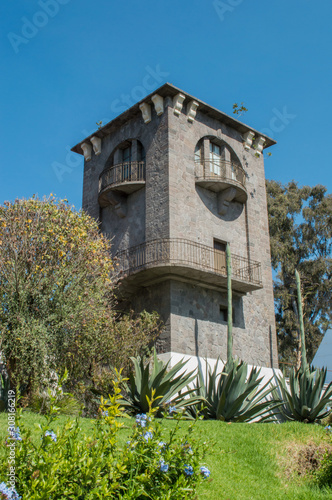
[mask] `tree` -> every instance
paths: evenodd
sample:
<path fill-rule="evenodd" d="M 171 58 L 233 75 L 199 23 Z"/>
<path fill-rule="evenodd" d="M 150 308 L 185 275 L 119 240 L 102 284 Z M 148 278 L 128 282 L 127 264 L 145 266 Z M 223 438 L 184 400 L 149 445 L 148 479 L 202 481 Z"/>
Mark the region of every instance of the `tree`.
<path fill-rule="evenodd" d="M 296 300 L 295 270 L 297 269 L 301 275 L 303 310 L 308 362 L 311 362 L 324 334 L 332 321 L 332 291 L 331 287 L 332 267 L 331 251 L 332 247 L 332 196 L 326 193 L 326 188 L 320 185 L 299 187 L 294 181 L 284 186 L 276 181 L 267 181 L 267 190 L 272 266 L 275 272 L 274 291 L 279 354 L 280 361 L 295 363 L 299 360 L 300 351 L 298 314 Z"/>
<path fill-rule="evenodd" d="M 110 254 L 110 241 L 99 232 L 98 223 L 82 211 L 74 211 L 65 200 L 57 202 L 53 196 L 43 201 L 35 198 L 28 200 L 17 200 L 13 203 L 6 202 L 0 209 L 0 347 L 12 385 L 23 384 L 29 393 L 42 384 L 46 385 L 54 373 L 68 369 L 72 383 L 81 380 L 91 380 L 99 368 L 124 360 L 123 354 L 134 355 L 155 336 L 157 325 L 156 317 L 146 314 L 139 318 L 129 317 L 119 318 L 114 309 L 114 285 L 116 275 Z M 142 326 L 142 334 L 136 335 Z"/>

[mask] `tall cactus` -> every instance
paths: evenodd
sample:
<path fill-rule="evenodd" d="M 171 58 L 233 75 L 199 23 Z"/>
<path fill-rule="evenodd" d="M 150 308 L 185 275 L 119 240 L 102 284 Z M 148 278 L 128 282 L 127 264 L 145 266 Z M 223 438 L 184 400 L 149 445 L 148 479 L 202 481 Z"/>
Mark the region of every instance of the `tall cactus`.
<path fill-rule="evenodd" d="M 233 348 L 232 325 L 232 289 L 231 285 L 232 279 L 231 258 L 231 254 L 229 245 L 227 242 L 226 251 L 226 257 L 227 279 L 227 286 L 228 308 L 228 313 L 227 318 L 228 322 L 227 329 L 227 365 L 231 365 L 233 358 Z"/>
<path fill-rule="evenodd" d="M 307 366 L 306 352 L 305 339 L 304 325 L 303 318 L 302 297 L 301 292 L 301 285 L 299 271 L 295 270 L 296 285 L 297 289 L 298 312 L 300 330 L 301 340 L 301 368 L 304 370 Z"/>

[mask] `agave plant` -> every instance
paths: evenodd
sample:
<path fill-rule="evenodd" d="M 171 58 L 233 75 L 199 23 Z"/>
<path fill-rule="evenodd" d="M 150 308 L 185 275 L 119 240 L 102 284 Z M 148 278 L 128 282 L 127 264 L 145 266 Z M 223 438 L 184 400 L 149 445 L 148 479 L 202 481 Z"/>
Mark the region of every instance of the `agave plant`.
<path fill-rule="evenodd" d="M 196 384 L 196 395 L 204 398 L 204 405 L 201 405 L 200 411 L 206 419 L 214 419 L 230 422 L 248 422 L 253 420 L 260 421 L 264 421 L 271 418 L 271 410 L 280 405 L 280 401 L 268 398 L 274 388 L 270 384 L 270 380 L 262 386 L 259 386 L 264 378 L 260 376 L 260 369 L 253 367 L 248 376 L 248 365 L 243 361 L 236 359 L 231 359 L 224 367 L 221 373 L 217 373 L 218 360 L 214 367 L 213 371 L 209 368 L 206 374 L 206 379 L 205 381 L 201 370 L 199 369 Z M 191 407 L 189 411 L 193 417 L 197 411 Z"/>
<path fill-rule="evenodd" d="M 326 409 L 332 398 L 332 382 L 324 389 L 326 377 L 326 369 L 317 369 L 308 365 L 304 368 L 297 370 L 293 368 L 290 374 L 288 387 L 284 377 L 275 376 L 277 383 L 277 387 L 274 392 L 275 397 L 281 398 L 284 402 L 278 409 L 276 414 L 282 421 L 293 420 L 311 423 L 322 419 L 329 415 L 331 411 Z"/>
<path fill-rule="evenodd" d="M 187 387 L 195 378 L 194 371 L 186 372 L 184 369 L 187 362 L 180 361 L 173 367 L 169 369 L 169 361 L 165 364 L 157 358 L 156 350 L 154 348 L 153 355 L 153 366 L 151 367 L 149 361 L 146 365 L 141 357 L 131 358 L 134 366 L 134 371 L 129 374 L 129 382 L 126 386 L 125 404 L 133 414 L 141 412 L 145 413 L 149 411 L 149 405 L 148 401 L 153 399 L 152 408 L 158 408 L 157 415 L 161 415 L 163 409 L 170 409 L 170 412 L 176 412 L 190 405 L 194 405 L 202 400 L 199 396 L 192 396 L 196 389 L 191 389 Z"/>

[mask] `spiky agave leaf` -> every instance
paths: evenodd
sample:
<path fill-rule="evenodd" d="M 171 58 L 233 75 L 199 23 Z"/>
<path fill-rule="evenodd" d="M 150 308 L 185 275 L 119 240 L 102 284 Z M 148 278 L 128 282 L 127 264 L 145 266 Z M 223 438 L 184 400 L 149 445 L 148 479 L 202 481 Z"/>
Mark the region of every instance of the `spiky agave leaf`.
<path fill-rule="evenodd" d="M 329 415 L 330 411 L 325 409 L 326 405 L 331 402 L 332 394 L 332 382 L 324 390 L 324 386 L 326 378 L 326 369 L 317 369 L 311 366 L 306 366 L 305 369 L 300 368 L 299 370 L 292 369 L 289 379 L 289 389 L 284 377 L 278 377 L 275 373 L 275 378 L 277 382 L 277 387 L 275 391 L 275 395 L 283 400 L 283 404 L 276 413 L 277 417 L 284 421 L 293 420 L 311 423 L 322 419 Z"/>
<path fill-rule="evenodd" d="M 187 387 L 195 378 L 194 371 L 186 372 L 184 369 L 187 363 L 182 360 L 177 363 L 171 368 L 169 368 L 170 360 L 165 364 L 159 360 L 155 349 L 154 348 L 152 368 L 150 360 L 146 365 L 141 357 L 131 358 L 134 368 L 129 377 L 129 383 L 126 387 L 125 404 L 132 413 L 142 412 L 146 413 L 149 409 L 148 399 L 153 400 L 152 405 L 153 408 L 158 408 L 158 415 L 160 415 L 163 408 L 170 402 L 177 410 L 202 400 L 194 394 L 196 390 Z M 154 390 L 154 396 L 151 395 Z"/>
<path fill-rule="evenodd" d="M 204 406 L 202 413 L 206 419 L 213 419 L 236 422 L 263 421 L 271 418 L 270 411 L 282 403 L 279 401 L 272 401 L 269 397 L 273 389 L 270 384 L 270 380 L 262 386 L 260 386 L 263 379 L 260 375 L 260 369 L 253 367 L 248 376 L 248 365 L 244 362 L 238 359 L 234 359 L 225 364 L 220 374 L 217 369 L 219 358 L 212 371 L 209 367 L 206 371 L 206 376 L 205 381 L 201 370 L 199 370 L 196 383 L 196 388 L 200 386 L 199 390 L 196 389 L 196 394 L 205 398 Z"/>
<path fill-rule="evenodd" d="M 206 359 L 205 360 L 205 379 L 201 367 L 199 366 L 194 388 L 196 396 L 200 398 L 200 403 L 189 406 L 187 408 L 189 415 L 195 418 L 200 415 L 204 415 L 205 418 L 211 418 L 207 416 L 216 412 L 218 399 L 217 395 L 218 387 L 217 381 L 221 376 L 225 376 L 225 373 L 219 374 L 217 370 L 220 359 L 219 356 L 212 371 Z"/>
<path fill-rule="evenodd" d="M 260 377 L 260 369 L 253 367 L 248 376 L 248 365 L 244 362 L 238 359 L 233 359 L 225 364 L 222 371 L 218 373 L 219 357 L 212 371 L 206 364 L 206 375 L 205 380 L 201 369 L 199 369 L 196 382 L 196 394 L 205 398 L 204 407 L 200 409 L 205 419 L 212 419 L 221 420 L 229 422 L 249 422 L 253 420 L 262 422 L 271 418 L 271 411 L 281 404 L 280 400 L 272 401 L 270 397 L 273 388 L 270 384 L 270 380 L 262 386 L 260 385 L 264 377 Z M 191 415 L 195 417 L 195 408 L 191 408 Z"/>
<path fill-rule="evenodd" d="M 233 360 L 232 364 L 224 368 L 229 371 L 225 378 L 220 379 L 221 386 L 220 391 L 222 395 L 219 402 L 216 418 L 220 420 L 237 422 L 262 421 L 269 419 L 271 410 L 279 405 L 281 401 L 272 401 L 268 397 L 271 393 L 273 389 L 270 379 L 261 387 L 261 383 L 264 377 L 260 377 L 260 369 L 253 367 L 248 374 L 248 366 L 245 362 L 238 360 Z"/>

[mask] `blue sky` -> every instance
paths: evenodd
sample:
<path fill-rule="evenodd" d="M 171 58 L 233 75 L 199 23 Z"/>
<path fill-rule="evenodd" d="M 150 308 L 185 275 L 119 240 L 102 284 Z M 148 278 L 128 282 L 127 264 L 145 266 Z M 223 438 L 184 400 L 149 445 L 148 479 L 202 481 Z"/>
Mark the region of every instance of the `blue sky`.
<path fill-rule="evenodd" d="M 17 0 L 1 5 L 1 38 L 0 53 L 2 62 L 0 104 L 1 167 L 0 174 L 0 201 L 53 193 L 80 208 L 82 187 L 82 157 L 69 152 L 71 147 L 97 128 L 96 122 L 111 120 L 127 107 L 167 81 L 230 115 L 233 103 L 243 101 L 249 110 L 240 120 L 276 139 L 278 144 L 270 149 L 272 157 L 266 159 L 266 176 L 284 183 L 293 179 L 302 184 L 323 184 L 332 193 L 332 171 L 328 145 L 331 140 L 332 88 L 331 26 L 332 4 L 330 0 L 321 0 L 318 4 L 305 0 L 271 2 L 242 0 L 158 0 L 124 1 L 100 0 L 94 3 L 86 0 Z"/>

